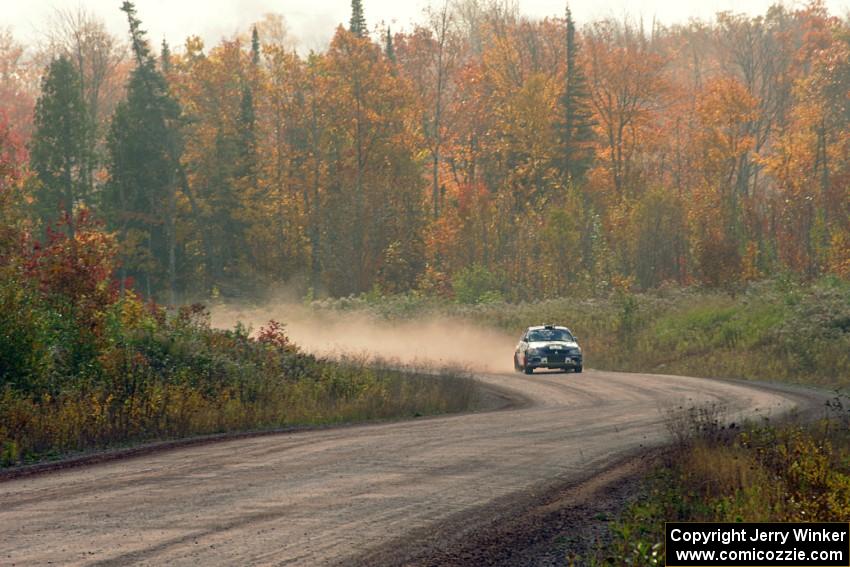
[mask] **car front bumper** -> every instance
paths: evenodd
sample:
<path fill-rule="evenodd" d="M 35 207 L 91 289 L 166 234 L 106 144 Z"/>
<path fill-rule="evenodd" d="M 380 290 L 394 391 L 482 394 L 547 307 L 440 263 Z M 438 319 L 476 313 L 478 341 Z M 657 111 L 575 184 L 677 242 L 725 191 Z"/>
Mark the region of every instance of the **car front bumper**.
<path fill-rule="evenodd" d="M 527 358 L 526 366 L 530 368 L 541 368 L 556 369 L 573 368 L 582 366 L 582 357 L 574 355 L 564 356 L 541 355 Z"/>

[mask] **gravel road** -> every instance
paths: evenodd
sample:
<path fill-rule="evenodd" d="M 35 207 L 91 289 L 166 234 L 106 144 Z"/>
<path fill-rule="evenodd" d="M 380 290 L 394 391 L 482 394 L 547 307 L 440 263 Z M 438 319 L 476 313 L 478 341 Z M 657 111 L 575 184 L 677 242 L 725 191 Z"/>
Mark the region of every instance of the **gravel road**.
<path fill-rule="evenodd" d="M 493 374 L 480 377 L 481 382 L 516 393 L 515 409 L 241 439 L 179 449 L 0 483 L 0 565 L 75 564 L 102 565 L 294 565 L 359 564 L 369 557 L 388 557 L 387 549 L 399 548 L 395 563 L 418 545 L 441 545 L 423 536 L 449 527 L 460 538 L 465 528 L 487 521 L 488 506 L 528 498 L 552 486 L 585 477 L 617 461 L 666 442 L 665 412 L 672 407 L 716 401 L 727 406 L 733 419 L 755 412 L 777 416 L 806 401 L 792 392 L 728 382 L 683 377 L 586 371 L 582 374 Z"/>

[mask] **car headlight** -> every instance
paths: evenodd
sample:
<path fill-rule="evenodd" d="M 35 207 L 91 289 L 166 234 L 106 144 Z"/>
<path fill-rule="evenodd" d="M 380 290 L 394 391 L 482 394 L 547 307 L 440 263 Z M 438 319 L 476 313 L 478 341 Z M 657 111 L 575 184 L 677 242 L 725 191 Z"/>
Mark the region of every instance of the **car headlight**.
<path fill-rule="evenodd" d="M 540 354 L 540 350 L 536 348 L 529 348 L 526 353 L 526 354 L 531 356 L 535 356 Z"/>

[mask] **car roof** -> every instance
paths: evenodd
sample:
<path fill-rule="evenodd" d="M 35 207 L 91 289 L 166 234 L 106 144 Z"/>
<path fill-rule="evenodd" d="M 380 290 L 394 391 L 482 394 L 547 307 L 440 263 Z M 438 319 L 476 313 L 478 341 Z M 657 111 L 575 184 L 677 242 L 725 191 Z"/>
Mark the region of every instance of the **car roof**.
<path fill-rule="evenodd" d="M 569 331 L 571 332 L 570 329 L 564 326 L 548 325 L 541 325 L 537 326 L 532 326 L 528 327 L 526 331 L 538 330 L 549 329 L 557 329 Z"/>

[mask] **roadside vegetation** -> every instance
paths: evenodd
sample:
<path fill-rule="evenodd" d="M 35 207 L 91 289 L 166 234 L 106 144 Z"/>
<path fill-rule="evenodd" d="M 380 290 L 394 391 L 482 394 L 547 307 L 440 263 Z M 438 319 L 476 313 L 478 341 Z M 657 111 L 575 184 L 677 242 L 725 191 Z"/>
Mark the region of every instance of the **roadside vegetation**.
<path fill-rule="evenodd" d="M 354 359 L 323 360 L 302 352 L 288 339 L 281 324 L 271 321 L 255 333 L 240 324 L 228 331 L 210 328 L 208 312 L 198 304 L 171 312 L 125 288 L 114 277 L 115 241 L 84 216 L 77 219 L 73 238 L 62 231 L 51 231 L 45 243 L 25 246 L 7 242 L 0 275 L 0 468 L 87 450 L 212 433 L 367 420 L 459 411 L 471 407 L 473 395 L 472 382 L 459 376 L 415 374 Z"/>
<path fill-rule="evenodd" d="M 714 522 L 802 522 L 846 520 L 850 514 L 850 409 L 847 396 L 839 395 L 830 403 L 830 417 L 815 424 L 787 423 L 783 424 L 757 423 L 740 428 L 726 427 L 717 412 L 691 409 L 684 419 L 673 419 L 679 438 L 660 466 L 644 480 L 642 496 L 611 523 L 608 541 L 599 545 L 590 557 L 569 557 L 569 563 L 585 565 L 664 565 L 664 521 Z"/>
<path fill-rule="evenodd" d="M 476 297 L 480 300 L 463 303 L 412 294 L 388 297 L 376 293 L 310 303 L 315 310 L 362 310 L 378 318 L 393 320 L 428 316 L 458 318 L 517 335 L 527 326 L 547 322 L 566 324 L 579 336 L 589 367 L 600 369 L 793 382 L 830 387 L 850 386 L 850 283 L 836 278 L 825 278 L 809 284 L 789 278 L 778 278 L 748 285 L 733 292 L 694 287 L 690 288 L 669 287 L 641 293 L 619 291 L 591 298 L 571 297 L 509 304 L 493 296 L 486 287 L 475 292 L 464 289 L 458 298 Z"/>

